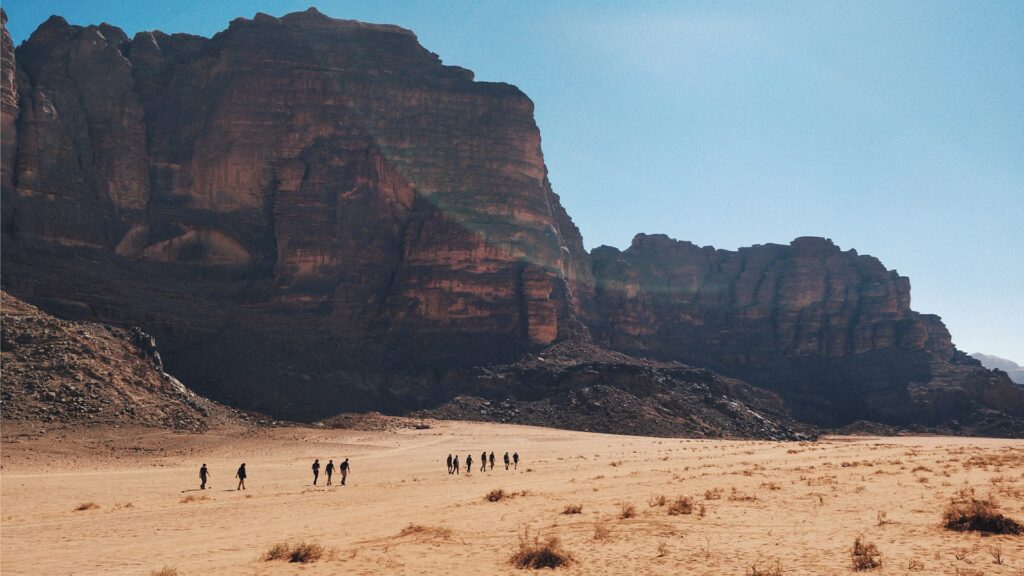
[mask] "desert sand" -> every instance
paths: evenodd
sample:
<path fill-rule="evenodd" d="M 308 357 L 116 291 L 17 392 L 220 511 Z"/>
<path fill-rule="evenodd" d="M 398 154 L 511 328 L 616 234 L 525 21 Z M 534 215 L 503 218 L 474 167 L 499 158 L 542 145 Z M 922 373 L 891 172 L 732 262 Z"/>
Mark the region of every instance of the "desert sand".
<path fill-rule="evenodd" d="M 783 574 L 852 574 L 850 550 L 857 535 L 878 546 L 883 565 L 868 574 L 1024 574 L 1024 537 L 951 532 L 941 527 L 941 513 L 952 494 L 967 484 L 996 497 L 1007 515 L 1024 521 L 1024 441 L 941 437 L 834 437 L 806 443 L 667 439 L 596 434 L 496 424 L 431 422 L 431 428 L 363 431 L 287 427 L 255 430 L 227 427 L 200 435 L 127 428 L 57 429 L 4 425 L 1 483 L 0 566 L 3 574 L 148 574 L 169 566 L 184 574 L 523 574 L 507 562 L 523 533 L 557 536 L 575 561 L 557 574 L 745 574 L 778 566 Z M 325 558 L 307 565 L 261 559 L 269 547 L 282 541 L 313 540 L 329 549 Z M 353 469 L 347 486 L 311 486 L 312 459 L 338 461 L 349 456 Z M 482 450 L 495 451 L 499 462 L 493 471 L 448 475 L 444 460 L 449 452 L 478 459 Z M 690 514 L 669 515 L 668 508 L 678 496 L 690 496 L 693 506 Z M 246 492 L 235 491 L 234 471 L 243 460 L 249 470 Z M 505 450 L 523 455 L 518 470 L 505 471 L 500 461 Z M 211 470 L 211 489 L 199 492 L 197 472 L 204 461 Z M 498 487 L 516 495 L 497 502 L 486 501 L 485 494 Z M 635 505 L 635 517 L 621 518 L 623 505 Z M 570 503 L 583 506 L 580 514 L 561 514 Z M 78 511 L 87 502 L 99 508 Z"/>

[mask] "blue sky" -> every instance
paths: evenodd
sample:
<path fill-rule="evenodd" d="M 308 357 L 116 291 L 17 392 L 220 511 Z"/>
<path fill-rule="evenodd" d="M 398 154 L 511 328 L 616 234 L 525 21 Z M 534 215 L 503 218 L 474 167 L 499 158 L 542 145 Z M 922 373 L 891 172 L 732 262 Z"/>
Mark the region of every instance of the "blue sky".
<path fill-rule="evenodd" d="M 637 232 L 657 233 L 727 249 L 812 235 L 829 237 L 842 247 L 873 255 L 912 280 L 914 310 L 942 315 L 959 348 L 1024 361 L 1024 1 L 692 2 L 573 2 L 485 1 L 433 3 L 324 0 L 314 5 L 328 16 L 402 25 L 415 31 L 423 45 L 450 63 L 475 70 L 478 79 L 515 83 L 534 100 L 551 180 L 590 248 L 603 244 L 625 248 Z M 171 2 L 7 0 L 9 28 L 17 44 L 53 12 L 76 24 L 112 23 L 131 33 L 150 29 L 213 35 L 233 18 L 261 11 L 276 15 L 307 8 L 311 0 Z"/>

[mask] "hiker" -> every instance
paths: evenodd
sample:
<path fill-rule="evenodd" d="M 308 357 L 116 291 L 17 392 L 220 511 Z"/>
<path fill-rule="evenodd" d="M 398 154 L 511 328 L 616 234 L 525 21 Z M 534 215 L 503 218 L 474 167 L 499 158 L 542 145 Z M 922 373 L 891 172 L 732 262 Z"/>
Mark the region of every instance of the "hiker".
<path fill-rule="evenodd" d="M 209 473 L 207 467 L 207 466 L 204 462 L 201 467 L 199 472 L 199 476 L 201 480 L 201 484 L 200 489 L 205 490 Z"/>
<path fill-rule="evenodd" d="M 485 450 L 481 455 L 481 471 L 486 471 L 487 469 L 487 453 Z"/>
<path fill-rule="evenodd" d="M 510 457 L 508 453 L 509 452 L 505 452 L 503 459 L 506 471 L 509 467 L 510 463 Z"/>
<path fill-rule="evenodd" d="M 515 469 L 517 469 L 519 458 L 518 452 L 514 452 L 513 456 L 514 468 Z"/>
<path fill-rule="evenodd" d="M 246 472 L 245 463 L 242 463 L 236 473 L 236 476 L 239 480 L 238 487 L 237 485 L 236 490 L 245 490 L 245 486 L 244 481 L 246 477 Z"/>
<path fill-rule="evenodd" d="M 454 457 L 453 464 L 453 470 L 455 474 L 460 474 L 460 465 L 459 458 L 457 455 Z"/>
<path fill-rule="evenodd" d="M 449 474 L 452 474 L 453 472 L 452 470 L 453 458 L 451 453 L 450 452 L 447 458 L 447 469 Z"/>
<path fill-rule="evenodd" d="M 490 470 L 494 470 L 493 469 L 495 461 L 495 455 L 493 451 L 492 451 L 489 456 L 489 460 Z"/>
<path fill-rule="evenodd" d="M 466 458 L 466 466 L 467 474 L 470 474 L 472 469 L 472 456 L 470 453 Z"/>
<path fill-rule="evenodd" d="M 330 460 L 325 468 L 325 472 L 327 477 L 326 485 L 332 485 L 332 477 L 335 467 L 332 460 Z"/>
<path fill-rule="evenodd" d="M 346 480 L 350 470 L 350 466 L 347 457 L 341 464 L 339 468 L 342 476 L 341 485 L 346 485 Z"/>
<path fill-rule="evenodd" d="M 319 459 L 315 459 L 315 460 L 312 466 L 312 469 L 314 477 L 314 483 L 313 481 L 314 486 L 317 485 L 317 480 L 319 475 L 320 467 Z"/>

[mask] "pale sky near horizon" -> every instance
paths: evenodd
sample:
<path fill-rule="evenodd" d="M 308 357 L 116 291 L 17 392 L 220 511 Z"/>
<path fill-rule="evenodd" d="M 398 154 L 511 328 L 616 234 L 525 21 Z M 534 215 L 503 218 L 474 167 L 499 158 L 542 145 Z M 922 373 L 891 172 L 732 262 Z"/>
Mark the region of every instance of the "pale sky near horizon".
<path fill-rule="evenodd" d="M 552 185 L 583 234 L 587 249 L 603 244 L 626 248 L 635 233 L 664 233 L 675 238 L 730 249 L 809 235 L 829 237 L 841 247 L 878 257 L 885 266 L 911 278 L 914 310 L 942 315 L 959 349 L 1024 360 L 1024 1 L 693 2 L 478 1 L 432 3 L 411 1 L 263 0 L 177 2 L 5 0 L 3 4 L 16 46 L 52 13 L 80 25 L 108 22 L 131 33 L 154 29 L 212 36 L 239 15 L 250 19 L 258 10 L 277 16 L 314 5 L 328 16 L 401 25 L 416 32 L 422 44 L 449 64 L 473 69 L 479 79 L 517 84 L 534 102 Z"/>

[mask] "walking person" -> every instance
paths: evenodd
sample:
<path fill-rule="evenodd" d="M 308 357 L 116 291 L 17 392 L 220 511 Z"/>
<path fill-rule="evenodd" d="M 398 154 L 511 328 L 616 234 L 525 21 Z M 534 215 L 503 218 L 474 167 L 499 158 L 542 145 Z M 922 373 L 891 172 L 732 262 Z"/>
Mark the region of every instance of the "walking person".
<path fill-rule="evenodd" d="M 205 490 L 209 473 L 207 466 L 204 462 L 200 469 L 199 473 L 199 477 L 201 481 L 200 489 Z"/>
<path fill-rule="evenodd" d="M 495 463 L 495 455 L 493 451 L 492 451 L 489 456 L 489 466 L 492 471 Z"/>
<path fill-rule="evenodd" d="M 339 468 L 342 476 L 341 485 L 346 485 L 346 480 L 348 475 L 350 471 L 350 467 L 349 463 L 348 458 L 344 458 L 346 459 L 341 463 Z"/>
<path fill-rule="evenodd" d="M 467 474 L 470 474 L 472 469 L 472 456 L 470 453 L 466 458 L 466 466 Z"/>
<path fill-rule="evenodd" d="M 454 456 L 453 465 L 452 471 L 457 475 L 460 474 L 460 464 L 458 455 Z"/>
<path fill-rule="evenodd" d="M 447 458 L 447 470 L 450 475 L 454 472 L 452 470 L 453 458 L 451 453 L 450 452 Z"/>
<path fill-rule="evenodd" d="M 335 467 L 332 460 L 330 460 L 325 468 L 325 472 L 327 477 L 326 485 L 332 485 L 332 477 Z"/>
<path fill-rule="evenodd" d="M 236 476 L 239 480 L 238 487 L 237 485 L 236 490 L 245 490 L 245 484 L 244 482 L 247 475 L 246 472 L 245 463 L 242 463 L 236 472 Z"/>
<path fill-rule="evenodd" d="M 509 452 L 505 452 L 503 459 L 506 471 L 507 470 L 508 470 L 510 463 L 510 457 L 508 453 Z"/>
<path fill-rule="evenodd" d="M 518 452 L 514 452 L 513 456 L 514 468 L 515 469 L 517 469 L 518 463 L 520 458 L 519 457 Z"/>
<path fill-rule="evenodd" d="M 320 464 L 318 459 L 315 460 L 312 466 L 313 476 L 314 474 L 314 481 L 313 483 L 316 487 L 320 469 Z"/>
<path fill-rule="evenodd" d="M 486 471 L 487 469 L 487 453 L 485 450 L 481 455 L 481 471 Z"/>

